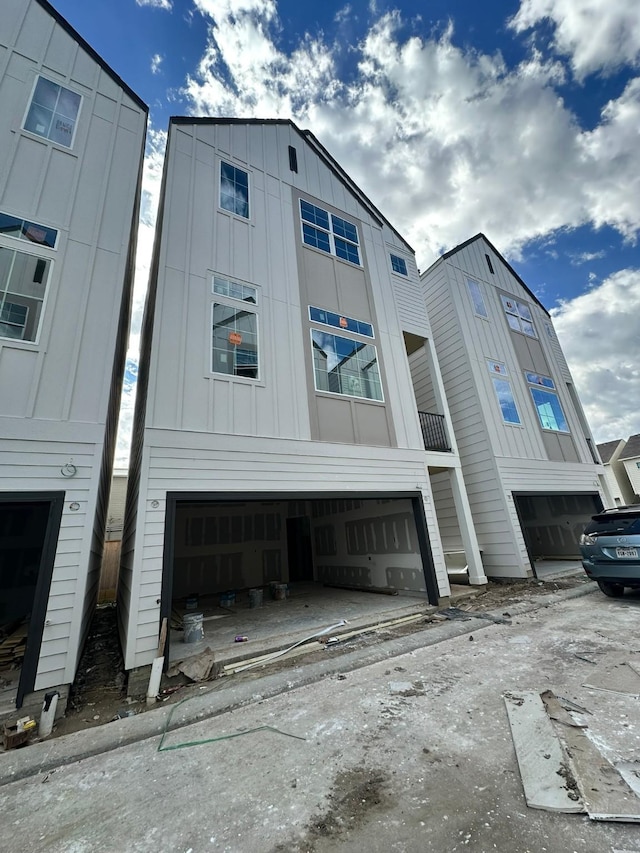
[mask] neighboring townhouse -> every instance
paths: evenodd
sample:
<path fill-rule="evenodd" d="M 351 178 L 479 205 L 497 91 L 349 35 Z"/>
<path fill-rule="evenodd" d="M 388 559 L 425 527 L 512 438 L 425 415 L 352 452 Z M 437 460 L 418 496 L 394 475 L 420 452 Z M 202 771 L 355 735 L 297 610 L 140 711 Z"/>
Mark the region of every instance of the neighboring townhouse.
<path fill-rule="evenodd" d="M 640 434 L 635 434 L 629 438 L 618 457 L 619 462 L 622 464 L 624 473 L 620 471 L 620 483 L 624 495 L 625 493 L 624 488 L 626 484 L 625 475 L 631 487 L 626 492 L 626 502 L 630 504 L 636 503 L 640 503 Z"/>
<path fill-rule="evenodd" d="M 598 452 L 603 464 L 605 477 L 613 502 L 617 506 L 626 505 L 634 503 L 634 492 L 624 464 L 620 459 L 627 443 L 624 439 L 619 439 L 597 445 Z"/>
<path fill-rule="evenodd" d="M 479 234 L 443 255 L 421 277 L 464 475 L 486 574 L 495 577 L 530 577 L 536 560 L 547 558 L 579 558 L 578 540 L 584 521 L 604 504 L 612 505 L 604 479 L 604 473 L 570 373 L 547 310 L 484 235 Z M 444 548 L 455 546 L 457 532 L 440 525 Z M 445 488 L 435 496 L 442 502 L 449 500 Z"/>
<path fill-rule="evenodd" d="M 147 108 L 139 99 L 45 0 L 3 0 L 0 21 L 0 679 L 0 713 L 42 701 L 42 691 L 58 687 L 64 703 L 67 687 L 72 682 L 96 600 L 128 330 Z"/>
<path fill-rule="evenodd" d="M 312 135 L 283 120 L 173 118 L 170 123 L 156 238 L 144 324 L 118 601 L 121 636 L 127 670 L 148 666 L 157 654 L 159 624 L 188 596 L 218 600 L 219 593 L 257 588 L 269 583 L 329 583 L 363 590 L 395 590 L 436 601 L 450 592 L 429 476 L 447 477 L 455 497 L 453 514 L 460 527 L 472 583 L 485 583 L 413 251 Z M 408 357 L 424 391 L 419 392 L 428 409 L 417 405 Z"/>

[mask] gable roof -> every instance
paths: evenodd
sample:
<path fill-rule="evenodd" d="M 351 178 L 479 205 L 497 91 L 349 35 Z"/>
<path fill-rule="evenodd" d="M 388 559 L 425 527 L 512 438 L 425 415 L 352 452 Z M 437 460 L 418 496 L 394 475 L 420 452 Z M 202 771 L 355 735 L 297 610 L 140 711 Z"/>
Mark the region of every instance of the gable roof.
<path fill-rule="evenodd" d="M 471 244 L 480 239 L 484 240 L 491 250 L 501 261 L 538 306 L 549 316 L 549 312 L 514 269 L 481 231 L 479 233 L 460 244 L 442 255 L 440 259 L 448 259 Z"/>
<path fill-rule="evenodd" d="M 36 0 L 37 3 L 49 14 L 101 67 L 114 81 L 122 89 L 143 109 L 145 113 L 148 113 L 148 106 L 119 76 L 91 46 L 47 0 Z"/>
<path fill-rule="evenodd" d="M 603 464 L 607 464 L 608 463 L 618 447 L 623 440 L 621 439 L 615 440 L 596 445 Z"/>
<path fill-rule="evenodd" d="M 620 460 L 635 458 L 640 456 L 640 434 L 635 434 L 629 438 L 622 452 L 619 457 Z"/>
<path fill-rule="evenodd" d="M 320 142 L 310 130 L 301 130 L 291 119 L 269 119 L 247 118 L 212 117 L 170 116 L 169 124 L 236 124 L 259 125 L 278 125 L 291 127 L 325 164 L 339 181 L 357 200 L 362 206 L 366 208 L 372 217 L 381 227 L 383 223 L 398 237 L 411 253 L 415 255 L 415 251 L 406 240 L 386 218 Z"/>

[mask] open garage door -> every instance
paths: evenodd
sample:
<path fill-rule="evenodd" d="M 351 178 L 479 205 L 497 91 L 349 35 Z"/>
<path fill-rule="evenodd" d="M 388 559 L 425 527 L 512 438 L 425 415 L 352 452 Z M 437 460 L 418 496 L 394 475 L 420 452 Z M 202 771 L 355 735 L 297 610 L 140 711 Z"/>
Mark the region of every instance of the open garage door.
<path fill-rule="evenodd" d="M 579 539 L 585 525 L 592 515 L 602 509 L 602 502 L 598 493 L 512 493 L 531 560 L 551 559 L 558 560 L 580 560 Z"/>
<path fill-rule="evenodd" d="M 175 628 L 190 609 L 203 614 L 206 629 L 217 627 L 215 623 L 231 611 L 237 614 L 258 598 L 267 603 L 276 588 L 293 599 L 299 591 L 313 596 L 313 590 L 327 587 L 365 594 L 372 592 L 422 597 L 437 605 L 438 592 L 421 494 L 329 495 L 305 494 L 231 495 L 168 493 L 161 612 Z"/>

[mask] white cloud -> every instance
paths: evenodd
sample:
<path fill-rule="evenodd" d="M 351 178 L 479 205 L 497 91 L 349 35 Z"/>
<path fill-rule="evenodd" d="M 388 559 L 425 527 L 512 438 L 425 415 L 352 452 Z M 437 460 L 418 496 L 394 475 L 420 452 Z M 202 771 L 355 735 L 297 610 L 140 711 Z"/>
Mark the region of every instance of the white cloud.
<path fill-rule="evenodd" d="M 604 258 L 607 253 L 603 250 L 593 252 L 583 252 L 570 255 L 570 261 L 572 265 L 578 266 L 597 260 Z"/>
<path fill-rule="evenodd" d="M 161 186 L 163 163 L 166 144 L 166 132 L 156 130 L 150 127 L 147 138 L 147 144 L 143 169 L 141 207 L 138 235 L 131 324 L 127 353 L 127 371 L 123 388 L 115 461 L 116 467 L 127 467 L 128 461 L 135 403 L 137 371 L 142 320 L 149 275 L 157 212 Z"/>
<path fill-rule="evenodd" d="M 638 404 L 640 381 L 640 338 L 638 318 L 640 314 L 640 269 L 625 269 L 616 273 L 591 290 L 551 311 L 555 328 L 575 380 L 577 390 L 597 441 L 602 442 L 640 433 L 640 411 Z"/>
<path fill-rule="evenodd" d="M 172 0 L 136 0 L 136 5 L 143 7 L 151 7 L 160 9 L 168 11 L 171 11 L 173 7 L 173 3 Z"/>
<path fill-rule="evenodd" d="M 579 78 L 596 71 L 612 71 L 625 64 L 636 65 L 640 64 L 640 4 L 635 0 L 522 0 L 520 8 L 509 24 L 518 32 L 528 31 L 543 22 L 551 21 L 554 25 L 553 46 L 557 52 L 569 56 L 574 73 Z"/>
<path fill-rule="evenodd" d="M 157 74 L 160 72 L 160 68 L 163 61 L 164 57 L 159 54 L 154 54 L 151 60 L 151 64 L 150 66 L 152 74 Z"/>
<path fill-rule="evenodd" d="M 210 22 L 208 46 L 196 72 L 186 81 L 185 93 L 195 114 L 289 117 L 310 128 L 416 249 L 421 266 L 428 265 L 442 248 L 449 248 L 481 229 L 513 259 L 527 241 L 561 228 L 609 224 L 631 240 L 640 226 L 640 79 L 632 80 L 618 99 L 605 106 L 599 126 L 585 132 L 555 89 L 565 74 L 560 63 L 545 61 L 535 50 L 521 66 L 509 70 L 499 54 L 489 55 L 457 47 L 451 27 L 438 38 L 401 37 L 402 20 L 398 12 L 383 15 L 373 24 L 357 47 L 358 71 L 353 79 L 340 79 L 341 47 L 307 35 L 290 55 L 279 50 L 277 10 L 273 0 L 196 0 L 197 7 Z"/>

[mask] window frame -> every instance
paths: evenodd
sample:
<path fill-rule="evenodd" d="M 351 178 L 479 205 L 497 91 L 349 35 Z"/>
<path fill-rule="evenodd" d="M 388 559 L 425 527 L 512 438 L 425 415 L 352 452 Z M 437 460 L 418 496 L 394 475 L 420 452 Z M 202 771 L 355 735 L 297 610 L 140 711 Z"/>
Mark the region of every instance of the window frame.
<path fill-rule="evenodd" d="M 224 377 L 229 381 L 236 381 L 263 384 L 260 345 L 261 332 L 260 327 L 261 316 L 260 303 L 260 290 L 257 285 L 251 284 L 217 273 L 210 273 L 211 281 L 209 323 L 209 342 L 208 377 Z M 248 376 L 232 372 L 225 372 L 215 369 L 214 354 L 214 313 L 216 304 L 238 311 L 242 310 L 254 316 L 255 320 L 256 377 Z M 255 294 L 255 302 L 224 294 L 215 290 L 215 278 L 240 287 L 253 290 Z M 234 348 L 234 370 L 238 368 L 235 359 L 237 344 L 233 344 Z"/>
<path fill-rule="evenodd" d="M 34 347 L 40 344 L 46 310 L 54 276 L 55 260 L 54 250 L 36 243 L 26 243 L 17 239 L 0 235 L 0 250 L 12 252 L 16 255 L 23 255 L 45 264 L 46 280 L 42 299 L 6 289 L 7 282 L 0 278 L 0 305 L 6 304 L 8 300 L 13 303 L 11 296 L 24 296 L 40 303 L 40 309 L 32 340 L 23 336 L 19 338 L 0 336 L 0 347 L 18 345 L 28 347 Z M 27 316 L 25 324 L 25 331 L 32 314 L 31 310 L 32 306 L 27 305 Z M 32 247 L 35 251 L 24 251 L 28 247 Z M 15 256 L 10 268 L 12 272 L 15 261 Z"/>
<path fill-rule="evenodd" d="M 528 371 L 524 371 L 525 378 L 541 429 L 549 432 L 567 435 L 572 434 L 558 394 L 555 383 L 552 378 L 544 375 Z M 539 395 L 544 395 L 553 401 L 554 400 L 566 429 L 544 425 L 539 406 L 542 404 L 536 400 L 536 392 Z M 559 423 L 558 412 L 554 410 L 554 406 L 551 404 L 553 418 L 556 423 Z"/>
<path fill-rule="evenodd" d="M 392 273 L 401 276 L 405 278 L 409 278 L 407 263 L 405 258 L 390 252 L 389 254 L 392 271 Z M 402 268 L 400 269 L 396 269 L 396 264 Z"/>
<path fill-rule="evenodd" d="M 218 209 L 228 215 L 236 217 L 242 221 L 246 222 L 251 220 L 252 203 L 251 202 L 251 174 L 248 169 L 238 166 L 231 162 L 219 157 L 218 182 Z M 223 176 L 222 174 L 223 166 L 226 166 L 244 174 L 247 176 L 247 197 L 246 201 L 247 209 L 247 216 L 242 213 L 238 213 L 235 208 L 232 210 L 223 206 L 222 201 L 222 186 Z M 234 179 L 234 188 L 237 185 Z M 234 194 L 234 203 L 237 197 Z"/>
<path fill-rule="evenodd" d="M 483 292 L 482 291 L 479 283 L 471 279 L 466 279 L 467 291 L 471 300 L 475 316 L 487 320 L 489 319 Z M 477 295 L 483 311 L 478 310 L 479 306 L 476 297 Z M 474 294 L 473 286 L 476 288 L 476 293 Z"/>
<path fill-rule="evenodd" d="M 538 339 L 538 335 L 533 321 L 533 317 L 530 306 L 526 303 L 520 301 L 514 297 L 500 294 L 502 306 L 510 329 L 531 338 Z M 527 323 L 531 328 L 531 332 L 527 331 L 524 327 L 523 323 Z M 515 327 L 509 319 L 510 317 L 514 318 L 517 324 Z M 519 310 L 523 308 L 528 316 L 527 316 Z M 514 308 L 510 307 L 508 303 L 512 304 Z"/>
<path fill-rule="evenodd" d="M 73 150 L 76 140 L 77 131 L 84 101 L 84 96 L 79 92 L 38 72 L 35 76 L 27 106 L 21 124 L 21 131 L 31 135 L 36 138 L 47 142 L 57 146 L 66 151 Z M 33 101 L 38 83 L 41 78 L 51 84 L 80 98 L 76 115 L 73 120 L 74 124 L 72 136 L 69 145 L 33 130 L 26 127 L 26 123 L 32 108 Z M 52 119 L 55 114 L 52 110 Z"/>
<path fill-rule="evenodd" d="M 300 222 L 301 239 L 304 246 L 314 249 L 357 267 L 363 268 L 362 251 L 362 244 L 360 243 L 358 227 L 356 223 L 316 204 L 308 199 L 301 196 L 298 200 L 298 211 Z M 325 237 L 328 248 L 306 240 L 305 228 L 316 233 Z M 313 209 L 314 220 L 303 217 L 303 204 L 307 205 Z M 338 244 L 348 256 L 350 249 L 356 253 L 357 261 L 338 252 Z M 318 221 L 318 212 L 326 217 L 327 226 Z M 355 238 L 347 235 L 347 229 L 342 226 L 348 226 L 354 230 Z"/>
<path fill-rule="evenodd" d="M 508 370 L 505 364 L 493 359 L 486 359 L 486 364 L 492 379 L 492 384 L 502 418 L 503 424 L 510 426 L 518 426 L 522 427 L 522 422 L 513 391 Z M 509 393 L 511 400 L 511 404 L 517 420 L 507 420 L 501 400 L 497 383 L 500 383 L 508 388 Z"/>
<path fill-rule="evenodd" d="M 322 329 L 317 329 L 312 326 L 309 330 L 310 336 L 312 367 L 315 391 L 320 394 L 324 394 L 377 404 L 384 404 L 385 400 L 377 345 L 368 339 L 360 340 L 352 335 L 340 334 L 336 334 L 332 331 L 328 332 Z M 377 375 L 380 392 L 380 398 L 366 396 L 328 389 L 318 387 L 317 375 L 315 361 L 315 343 L 313 337 L 314 332 L 362 345 L 362 347 L 369 346 L 373 348 L 375 355 L 375 364 L 377 371 Z M 362 378 L 358 375 L 358 381 L 361 382 Z M 340 374 L 340 379 L 342 382 L 342 377 Z"/>
<path fill-rule="evenodd" d="M 19 245 L 25 243 L 28 245 L 50 250 L 56 250 L 59 239 L 59 230 L 33 221 L 18 217 L 0 210 L 0 226 L 2 225 L 1 216 L 14 221 L 21 232 L 17 235 L 0 230 L 0 238 L 4 238 L 19 241 Z M 54 236 L 53 245 L 28 239 L 27 234 L 29 228 L 41 229 L 47 233 L 53 233 Z"/>
<path fill-rule="evenodd" d="M 362 321 L 324 309 L 314 306 L 308 305 L 308 312 L 309 322 L 339 330 L 343 334 L 349 333 L 358 335 L 372 339 L 375 339 L 374 325 L 366 321 Z M 365 332 L 348 327 L 352 323 L 369 327 L 370 332 Z M 327 320 L 322 320 L 312 316 L 312 311 L 320 312 L 327 315 Z M 337 323 L 331 321 L 333 317 L 337 318 Z"/>

